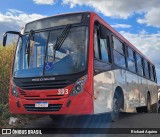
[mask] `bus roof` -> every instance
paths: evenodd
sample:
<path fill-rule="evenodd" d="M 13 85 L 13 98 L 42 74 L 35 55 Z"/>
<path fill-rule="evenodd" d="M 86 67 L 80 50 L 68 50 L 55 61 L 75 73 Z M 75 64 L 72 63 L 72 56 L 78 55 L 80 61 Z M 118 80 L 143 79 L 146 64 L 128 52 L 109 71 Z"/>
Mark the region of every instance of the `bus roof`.
<path fill-rule="evenodd" d="M 70 15 L 74 14 L 72 15 L 77 14 L 89 13 L 93 13 L 91 12 L 69 12 L 71 13 L 67 13 L 59 14 L 59 13 L 55 15 L 51 16 L 47 16 L 43 18 L 38 19 L 30 22 L 26 23 L 26 25 L 31 23 L 34 22 L 47 19 L 49 18 L 61 16 L 64 16 L 67 15 L 65 16 Z"/>

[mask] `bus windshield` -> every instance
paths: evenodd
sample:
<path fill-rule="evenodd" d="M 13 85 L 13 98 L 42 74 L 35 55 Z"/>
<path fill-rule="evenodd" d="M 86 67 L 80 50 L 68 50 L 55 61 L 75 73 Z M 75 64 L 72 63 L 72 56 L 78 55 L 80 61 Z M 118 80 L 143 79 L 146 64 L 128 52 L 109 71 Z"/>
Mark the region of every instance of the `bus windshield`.
<path fill-rule="evenodd" d="M 13 74 L 14 77 L 35 77 L 46 76 L 61 75 L 65 75 L 77 73 L 84 71 L 86 67 L 87 57 L 88 32 L 88 28 L 85 26 L 71 26 L 67 34 L 63 34 L 65 28 L 61 29 L 55 29 L 48 31 L 35 32 L 31 35 L 30 40 L 27 35 L 23 35 L 21 39 L 20 37 L 19 39 L 16 51 Z M 62 40 L 59 40 L 61 35 L 66 35 L 66 37 L 61 37 Z M 57 42 L 62 43 L 58 45 L 58 49 L 57 46 Z M 29 44 L 28 45 L 28 40 L 29 40 Z"/>

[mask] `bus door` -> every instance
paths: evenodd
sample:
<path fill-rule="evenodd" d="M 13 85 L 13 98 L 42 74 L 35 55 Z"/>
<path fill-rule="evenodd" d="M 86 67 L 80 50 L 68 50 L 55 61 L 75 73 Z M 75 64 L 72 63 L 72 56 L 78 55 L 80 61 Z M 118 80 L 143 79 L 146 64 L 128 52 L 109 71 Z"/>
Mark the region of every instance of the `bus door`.
<path fill-rule="evenodd" d="M 96 26 L 95 24 L 94 35 L 94 113 L 99 113 L 110 112 L 112 109 L 112 95 L 113 91 L 114 75 L 112 70 L 111 72 L 111 64 L 110 55 L 109 38 L 107 34 L 109 30 L 104 27 L 105 26 Z M 103 37 L 101 33 L 106 33 L 103 35 Z"/>

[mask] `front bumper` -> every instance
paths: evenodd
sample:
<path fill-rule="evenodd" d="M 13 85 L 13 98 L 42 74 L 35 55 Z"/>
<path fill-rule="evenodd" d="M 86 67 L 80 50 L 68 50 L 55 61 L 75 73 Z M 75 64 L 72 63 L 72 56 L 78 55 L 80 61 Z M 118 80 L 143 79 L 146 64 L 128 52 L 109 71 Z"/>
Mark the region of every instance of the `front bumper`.
<path fill-rule="evenodd" d="M 17 98 L 10 94 L 9 103 L 10 108 L 10 112 L 16 114 L 57 114 L 74 115 L 78 115 L 93 114 L 93 101 L 92 97 L 88 92 L 84 91 L 74 96 L 70 96 L 65 98 L 63 98 L 56 100 L 29 100 Z M 37 110 L 34 106 L 36 102 L 48 102 L 49 106 L 54 107 L 52 106 L 56 107 L 56 105 L 59 105 L 59 109 L 53 110 L 52 109 L 50 110 L 45 108 L 41 108 Z M 28 110 L 23 106 L 27 106 L 25 105 L 32 106 L 32 110 Z"/>

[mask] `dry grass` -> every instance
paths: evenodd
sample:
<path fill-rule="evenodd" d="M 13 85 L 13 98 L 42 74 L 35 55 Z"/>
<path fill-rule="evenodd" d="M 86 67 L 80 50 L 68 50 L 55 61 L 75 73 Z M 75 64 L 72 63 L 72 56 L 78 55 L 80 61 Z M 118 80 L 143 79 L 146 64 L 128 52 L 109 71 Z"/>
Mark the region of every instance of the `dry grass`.
<path fill-rule="evenodd" d="M 14 43 L 10 45 L 8 45 L 5 47 L 4 48 L 1 44 L 0 47 L 0 126 L 2 126 L 6 123 L 4 121 L 10 117 L 11 115 L 9 111 L 8 102 L 9 85 L 10 78 L 10 74 L 12 63 L 15 47 L 15 44 Z"/>
<path fill-rule="evenodd" d="M 8 103 L 8 90 L 9 86 L 10 74 L 12 63 L 14 53 L 15 45 L 16 44 L 12 44 L 5 47 L 5 48 L 0 45 L 0 104 L 4 104 Z"/>
<path fill-rule="evenodd" d="M 14 56 L 16 44 L 15 43 L 11 43 L 13 44 L 8 45 L 5 47 L 3 47 L 0 43 L 0 128 L 19 127 L 23 127 L 23 125 L 24 125 L 39 117 L 40 116 L 34 115 L 15 115 L 10 113 L 9 108 L 8 101 L 9 85 L 11 69 Z M 9 118 L 12 116 L 17 118 L 20 120 L 14 125 L 9 125 Z"/>

